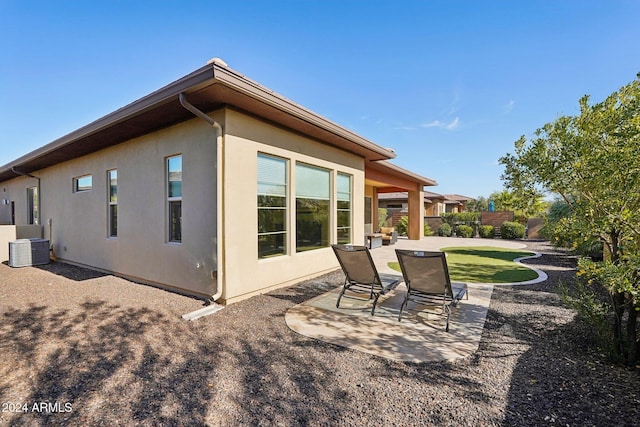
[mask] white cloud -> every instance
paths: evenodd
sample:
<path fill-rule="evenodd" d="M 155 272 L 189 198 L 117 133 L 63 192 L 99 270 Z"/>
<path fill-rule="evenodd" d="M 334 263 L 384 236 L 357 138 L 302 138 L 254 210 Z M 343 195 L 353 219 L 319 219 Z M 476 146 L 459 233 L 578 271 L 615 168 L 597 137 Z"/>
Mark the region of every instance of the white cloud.
<path fill-rule="evenodd" d="M 435 127 L 446 130 L 453 130 L 459 127 L 460 121 L 459 117 L 455 117 L 452 121 L 448 123 L 437 120 L 427 123 L 421 125 L 422 127 L 427 128 Z"/>
<path fill-rule="evenodd" d="M 504 107 L 504 112 L 506 113 L 510 113 L 515 107 L 515 102 L 514 100 L 510 100 Z"/>

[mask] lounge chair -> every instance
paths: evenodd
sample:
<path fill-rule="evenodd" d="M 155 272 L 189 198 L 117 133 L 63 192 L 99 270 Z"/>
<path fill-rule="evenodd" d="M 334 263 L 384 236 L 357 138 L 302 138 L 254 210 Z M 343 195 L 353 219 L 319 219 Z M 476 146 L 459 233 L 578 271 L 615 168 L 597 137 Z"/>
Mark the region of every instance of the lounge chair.
<path fill-rule="evenodd" d="M 374 264 L 369 250 L 366 246 L 344 245 L 331 245 L 345 275 L 345 281 L 336 303 L 336 307 L 339 308 L 341 299 L 347 290 L 357 293 L 369 292 L 369 299 L 374 298 L 372 310 L 370 315 L 374 315 L 375 309 L 380 296 L 385 294 L 396 287 L 401 280 L 401 277 L 380 276 Z"/>
<path fill-rule="evenodd" d="M 456 306 L 458 302 L 464 295 L 468 299 L 467 287 L 465 283 L 460 289 L 452 288 L 444 252 L 436 252 L 405 250 L 396 249 L 396 253 L 407 289 L 407 293 L 400 309 L 398 320 L 401 321 L 403 311 L 410 300 L 417 302 L 442 302 L 442 313 L 446 318 L 445 332 L 449 330 L 449 319 L 451 312 L 451 306 Z"/>

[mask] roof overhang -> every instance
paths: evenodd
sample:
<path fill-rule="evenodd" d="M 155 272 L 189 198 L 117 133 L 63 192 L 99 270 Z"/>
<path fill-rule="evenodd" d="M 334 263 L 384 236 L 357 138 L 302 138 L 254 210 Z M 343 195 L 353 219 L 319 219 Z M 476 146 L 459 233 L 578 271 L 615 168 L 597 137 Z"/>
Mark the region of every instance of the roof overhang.
<path fill-rule="evenodd" d="M 179 103 L 179 94 L 184 93 L 191 104 L 203 111 L 208 112 L 225 107 L 231 107 L 255 116 L 311 138 L 361 156 L 368 161 L 394 158 L 396 154 L 392 150 L 384 148 L 326 119 L 247 78 L 219 61 L 212 61 L 205 66 L 158 90 L 24 156 L 0 168 L 0 182 L 19 176 L 12 168 L 23 174 L 33 172 L 69 160 L 83 156 L 195 117 Z"/>
<path fill-rule="evenodd" d="M 378 193 L 383 193 L 413 191 L 423 191 L 424 186 L 436 186 L 437 182 L 430 178 L 424 177 L 386 161 L 371 161 L 366 164 L 365 169 L 365 184 L 376 187 Z"/>

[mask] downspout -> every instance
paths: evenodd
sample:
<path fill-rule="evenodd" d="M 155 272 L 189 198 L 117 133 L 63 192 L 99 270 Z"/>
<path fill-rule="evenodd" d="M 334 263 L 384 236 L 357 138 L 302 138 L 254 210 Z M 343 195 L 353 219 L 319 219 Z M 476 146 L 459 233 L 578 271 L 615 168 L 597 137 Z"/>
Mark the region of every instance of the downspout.
<path fill-rule="evenodd" d="M 41 181 L 40 177 L 18 171 L 15 167 L 11 167 L 11 171 L 17 175 L 28 177 L 32 178 L 37 179 L 37 195 L 38 201 L 37 199 L 38 215 L 38 225 L 42 225 L 41 222 L 42 215 L 41 206 Z"/>
<path fill-rule="evenodd" d="M 224 251 L 222 235 L 224 223 L 223 218 L 224 214 L 223 197 L 224 186 L 223 185 L 224 174 L 223 167 L 224 162 L 223 155 L 223 129 L 221 125 L 211 117 L 188 102 L 184 93 L 179 93 L 179 100 L 182 106 L 196 116 L 204 120 L 215 129 L 216 133 L 216 209 L 217 209 L 216 222 L 217 235 L 216 237 L 217 271 L 212 272 L 212 278 L 216 278 L 217 289 L 215 294 L 211 296 L 211 300 L 215 302 L 222 296 L 224 280 Z"/>

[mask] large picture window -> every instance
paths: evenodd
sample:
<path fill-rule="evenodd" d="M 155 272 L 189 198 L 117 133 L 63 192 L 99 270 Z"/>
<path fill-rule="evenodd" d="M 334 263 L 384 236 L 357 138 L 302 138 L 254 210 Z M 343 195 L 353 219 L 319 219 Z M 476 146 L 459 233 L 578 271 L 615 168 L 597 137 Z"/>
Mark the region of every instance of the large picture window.
<path fill-rule="evenodd" d="M 117 237 L 117 229 L 118 207 L 118 201 L 117 196 L 118 190 L 117 171 L 116 169 L 107 171 L 108 193 L 108 233 L 109 237 Z"/>
<path fill-rule="evenodd" d="M 258 217 L 258 259 L 287 254 L 287 161 L 283 159 L 258 153 L 257 164 L 257 176 L 258 186 L 257 195 Z"/>
<path fill-rule="evenodd" d="M 182 173 L 183 169 L 182 164 L 182 155 L 178 155 L 167 158 L 167 168 L 167 191 L 168 213 L 168 241 L 178 243 L 182 242 Z"/>
<path fill-rule="evenodd" d="M 351 234 L 351 208 L 351 176 L 349 175 L 339 173 L 337 176 L 337 242 L 340 244 L 350 244 L 352 239 Z"/>
<path fill-rule="evenodd" d="M 330 171 L 309 165 L 297 163 L 296 168 L 296 251 L 299 252 L 321 248 L 329 246 L 330 238 Z"/>

